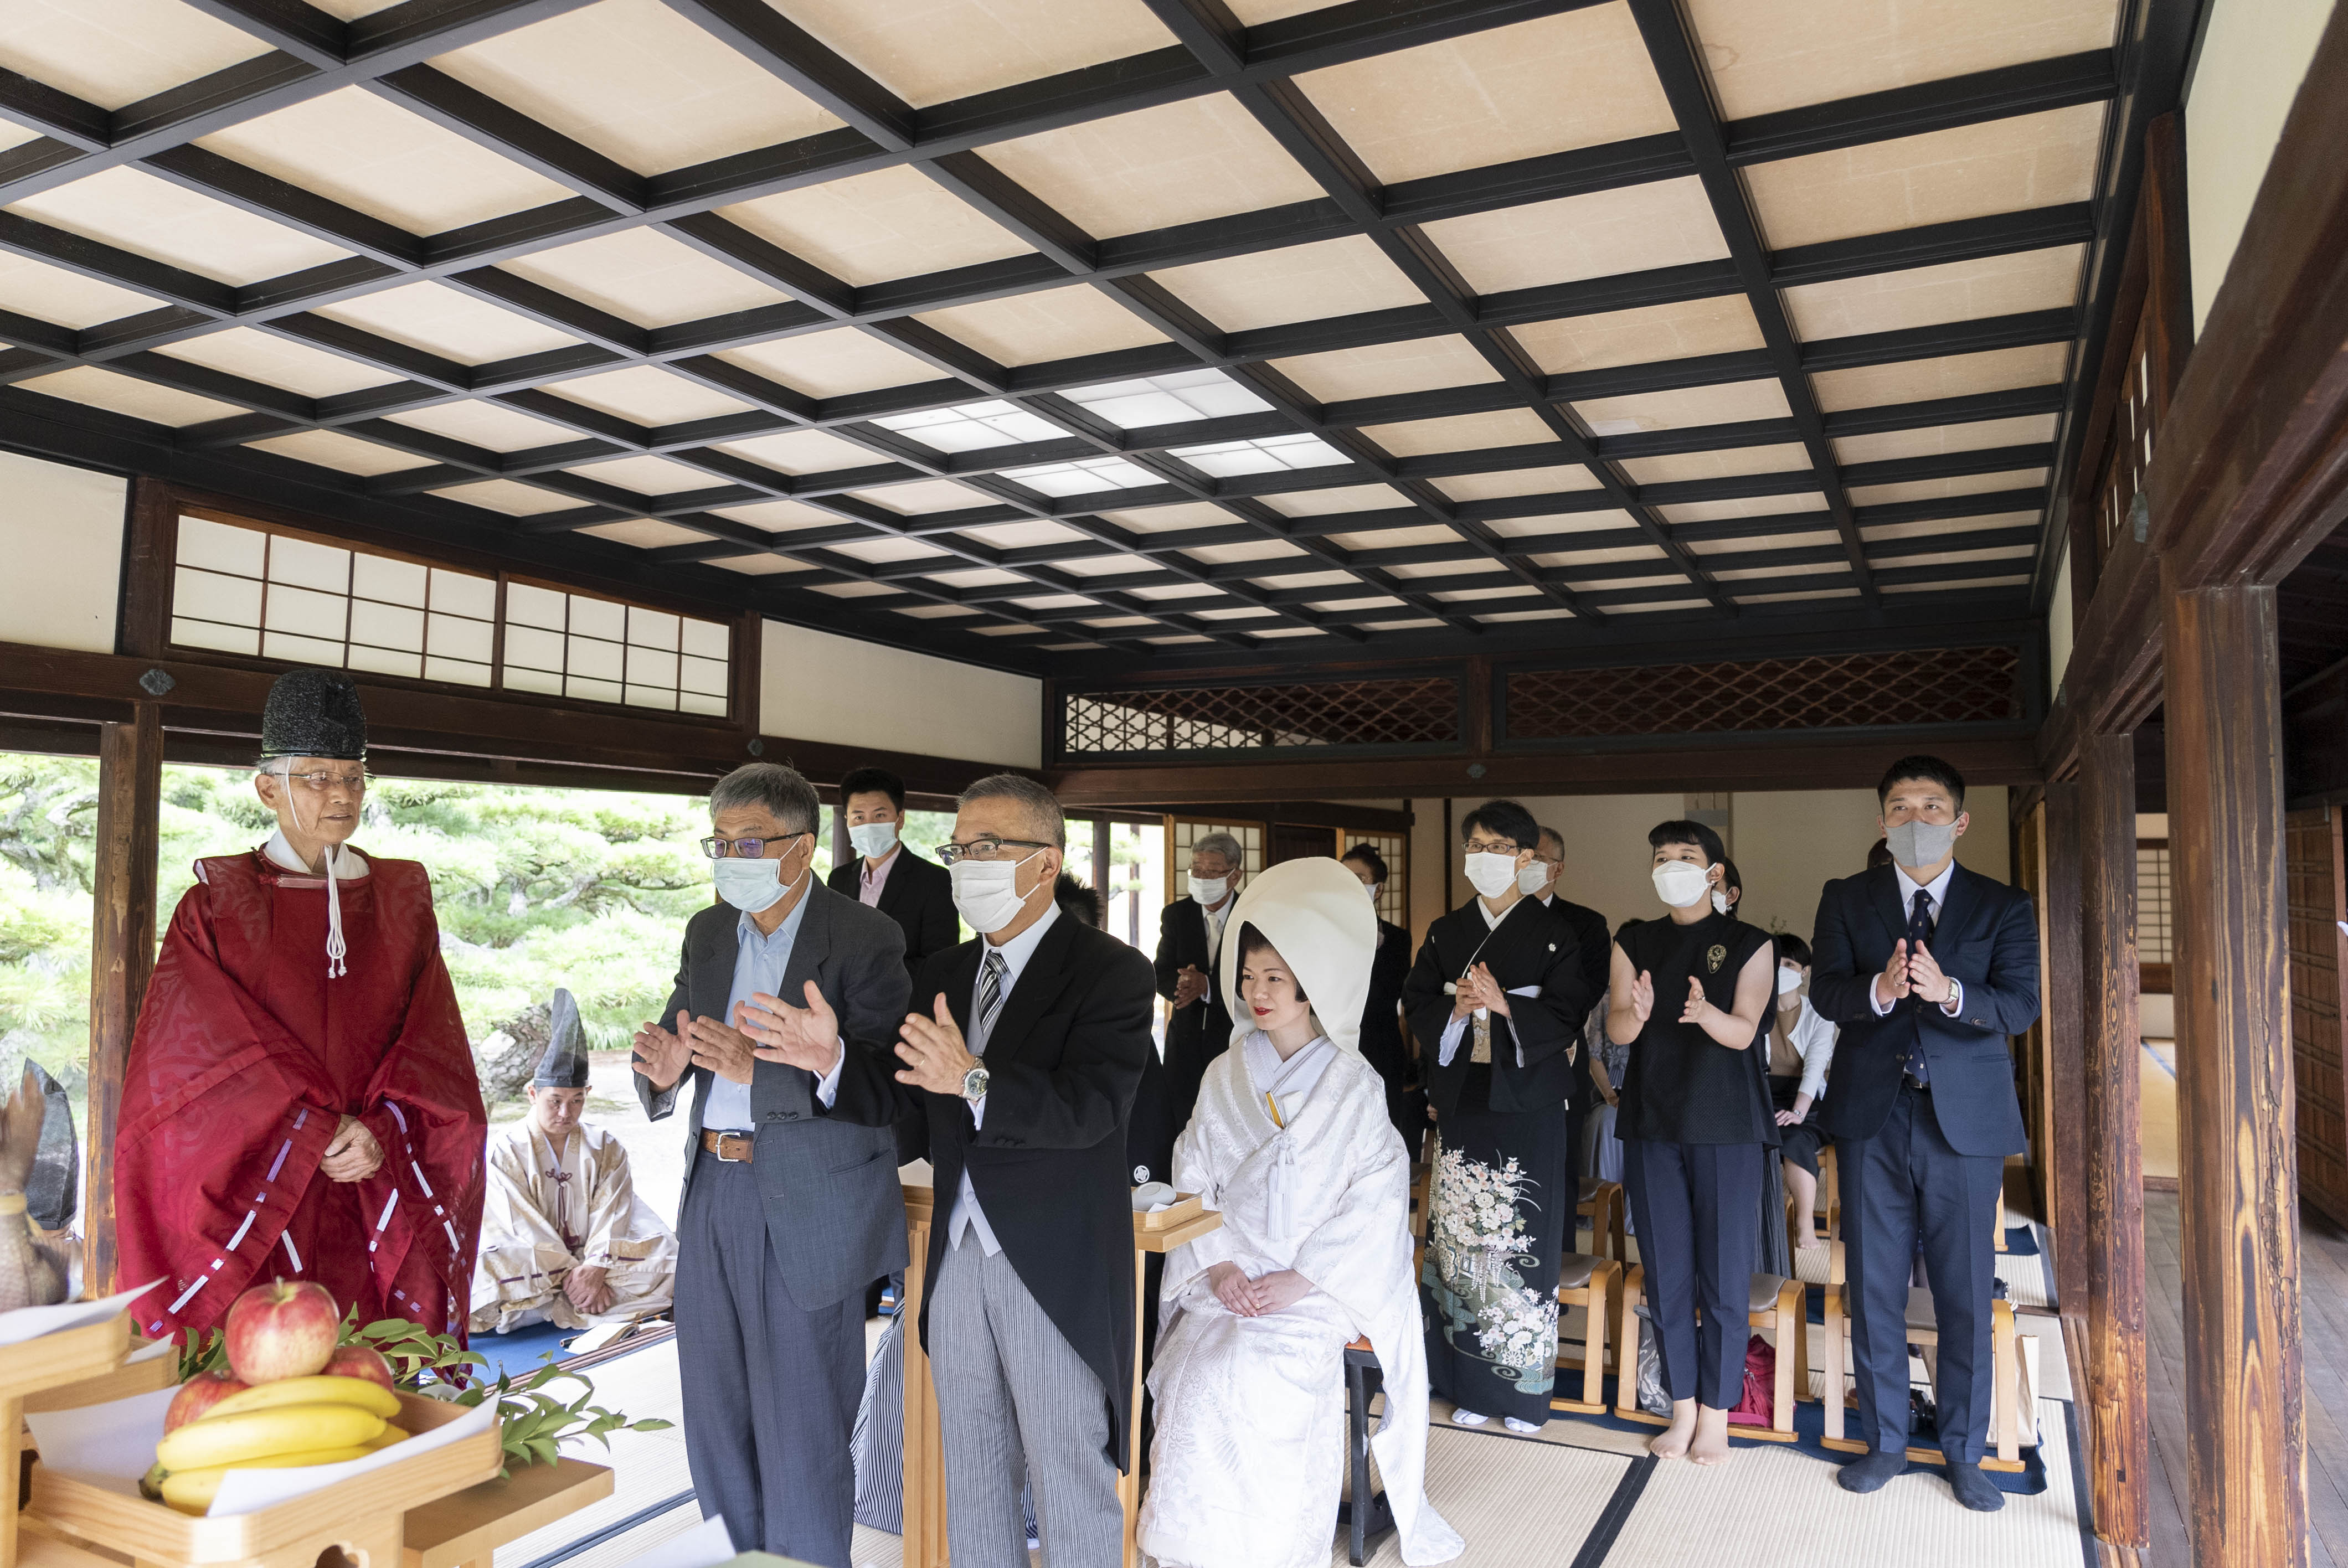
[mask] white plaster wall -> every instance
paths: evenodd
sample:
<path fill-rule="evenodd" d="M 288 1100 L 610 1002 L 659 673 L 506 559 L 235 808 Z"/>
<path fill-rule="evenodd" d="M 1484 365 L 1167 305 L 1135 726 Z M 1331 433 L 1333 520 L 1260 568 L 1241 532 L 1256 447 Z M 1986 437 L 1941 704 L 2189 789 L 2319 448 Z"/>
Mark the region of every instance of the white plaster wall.
<path fill-rule="evenodd" d="M 2333 0 L 2213 0 L 2186 103 L 2187 208 L 2195 329 L 2199 333 L 2233 256 L 2285 120 L 2333 6 Z"/>
<path fill-rule="evenodd" d="M 769 735 L 1030 768 L 1042 765 L 1042 681 L 767 620 L 763 623 L 759 727 Z"/>
<path fill-rule="evenodd" d="M 128 485 L 123 477 L 0 452 L 0 641 L 110 653 L 116 646 Z"/>
<path fill-rule="evenodd" d="M 2062 681 L 2074 650 L 2075 635 L 2071 561 L 2067 549 L 2054 582 L 2048 614 L 2049 661 L 2048 671 L 2048 692 L 2050 697 L 2061 689 Z"/>

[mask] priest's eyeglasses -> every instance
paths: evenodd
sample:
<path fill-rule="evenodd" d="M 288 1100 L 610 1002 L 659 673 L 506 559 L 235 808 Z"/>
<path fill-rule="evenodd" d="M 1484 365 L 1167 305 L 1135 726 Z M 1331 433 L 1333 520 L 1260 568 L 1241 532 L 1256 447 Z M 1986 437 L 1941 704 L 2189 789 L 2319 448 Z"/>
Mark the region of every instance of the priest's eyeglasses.
<path fill-rule="evenodd" d="M 966 845 L 950 841 L 939 845 L 936 852 L 941 862 L 949 866 L 965 859 L 978 863 L 1000 859 L 1006 848 L 1034 851 L 1055 846 L 1042 842 L 997 838 L 990 835 L 978 838 Z M 1013 856 L 1013 859 L 1025 859 L 1025 856 Z"/>
<path fill-rule="evenodd" d="M 323 794 L 338 788 L 354 793 L 364 793 L 370 784 L 369 775 L 362 772 L 345 774 L 321 771 L 306 773 L 284 773 L 277 775 L 313 793 Z"/>
<path fill-rule="evenodd" d="M 810 832 L 803 830 L 771 839 L 759 837 L 747 837 L 729 840 L 716 835 L 699 840 L 700 846 L 706 856 L 714 860 L 725 858 L 730 852 L 736 858 L 763 858 L 767 845 L 786 845 L 794 838 L 811 835 Z"/>

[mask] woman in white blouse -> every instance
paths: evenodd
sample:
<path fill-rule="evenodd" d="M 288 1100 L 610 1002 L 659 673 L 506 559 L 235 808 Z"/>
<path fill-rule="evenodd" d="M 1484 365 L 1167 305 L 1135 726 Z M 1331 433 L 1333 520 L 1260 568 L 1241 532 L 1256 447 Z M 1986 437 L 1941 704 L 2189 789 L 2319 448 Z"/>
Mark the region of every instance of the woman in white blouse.
<path fill-rule="evenodd" d="M 1789 932 L 1775 936 L 1777 963 L 1776 1008 L 1770 1024 L 1768 1073 L 1776 1122 L 1780 1129 L 1785 1186 L 1793 1214 L 1800 1219 L 1797 1234 L 1803 1251 L 1814 1245 L 1811 1217 L 1815 1213 L 1823 1134 L 1817 1126 L 1816 1103 L 1823 1097 L 1838 1030 L 1811 1008 L 1807 994 L 1812 953 L 1807 941 Z"/>

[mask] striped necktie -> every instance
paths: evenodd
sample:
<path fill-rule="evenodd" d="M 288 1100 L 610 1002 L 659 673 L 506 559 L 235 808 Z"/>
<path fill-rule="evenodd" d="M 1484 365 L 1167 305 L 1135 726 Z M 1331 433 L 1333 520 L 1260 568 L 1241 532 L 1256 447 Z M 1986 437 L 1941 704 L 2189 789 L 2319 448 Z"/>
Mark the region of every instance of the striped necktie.
<path fill-rule="evenodd" d="M 1007 966 L 1000 951 L 990 948 L 986 955 L 979 989 L 975 1035 L 979 1042 L 973 1048 L 973 1054 L 983 1055 L 1004 995 L 1004 980 L 1007 971 Z"/>
<path fill-rule="evenodd" d="M 1933 929 L 1931 898 L 1928 891 L 1919 888 L 1913 897 L 1907 937 L 1910 956 L 1928 943 Z M 1907 1055 L 1903 1067 L 1909 1077 L 1921 1085 L 1929 1083 L 1929 1071 L 1921 1049 L 1913 1049 Z"/>

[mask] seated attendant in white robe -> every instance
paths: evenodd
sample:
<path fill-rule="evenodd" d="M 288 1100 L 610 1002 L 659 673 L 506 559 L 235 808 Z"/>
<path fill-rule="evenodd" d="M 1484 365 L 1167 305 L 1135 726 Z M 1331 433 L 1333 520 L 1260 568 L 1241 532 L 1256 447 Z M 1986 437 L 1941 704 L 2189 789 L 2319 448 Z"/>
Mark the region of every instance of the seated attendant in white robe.
<path fill-rule="evenodd" d="M 487 1144 L 486 1198 L 472 1294 L 470 1330 L 500 1333 L 549 1320 L 568 1330 L 665 1312 L 672 1302 L 676 1249 L 674 1233 L 633 1191 L 627 1151 L 614 1137 L 581 1122 L 587 1094 L 588 1067 L 575 1000 L 566 989 L 553 997 L 551 1038 L 529 1089 L 530 1112 L 522 1121 L 490 1130 Z"/>
<path fill-rule="evenodd" d="M 1460 1537 L 1427 1505 L 1423 1490 L 1428 1392 L 1408 1224 L 1408 1157 L 1388 1115 L 1384 1081 L 1354 1049 L 1376 942 L 1375 915 L 1357 879 L 1334 859 L 1282 862 L 1251 881 L 1224 930 L 1222 965 L 1236 1040 L 1209 1064 L 1194 1113 L 1173 1150 L 1173 1184 L 1224 1215 L 1222 1226 L 1168 1255 L 1150 1389 L 1157 1404 L 1150 1480 L 1139 1523 L 1139 1547 L 1159 1568 L 1298 1568 L 1329 1563 L 1344 1472 L 1344 1347 L 1366 1334 L 1381 1362 L 1386 1396 L 1383 1426 L 1372 1441 L 1408 1564 L 1444 1563 L 1465 1549 Z"/>

